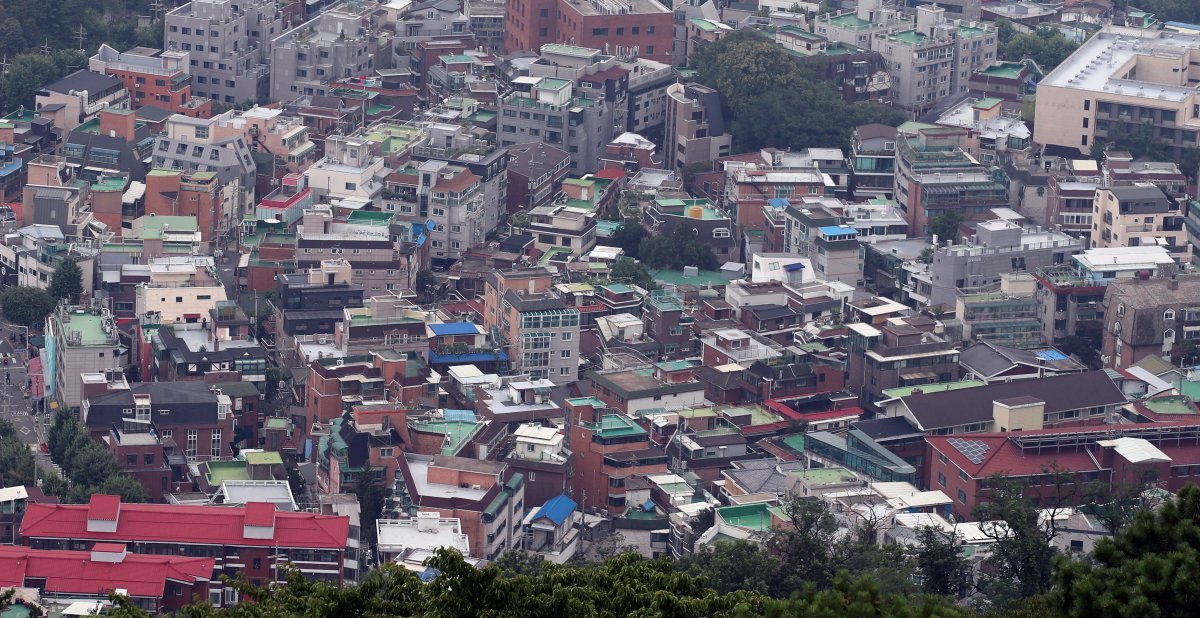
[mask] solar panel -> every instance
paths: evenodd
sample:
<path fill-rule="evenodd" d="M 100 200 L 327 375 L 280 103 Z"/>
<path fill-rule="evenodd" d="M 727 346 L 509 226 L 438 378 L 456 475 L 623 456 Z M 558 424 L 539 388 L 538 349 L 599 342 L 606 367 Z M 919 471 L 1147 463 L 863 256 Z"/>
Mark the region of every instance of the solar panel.
<path fill-rule="evenodd" d="M 951 438 L 946 441 L 949 444 L 969 459 L 973 463 L 978 464 L 983 462 L 990 447 L 987 443 L 976 440 L 968 440 L 960 438 Z"/>

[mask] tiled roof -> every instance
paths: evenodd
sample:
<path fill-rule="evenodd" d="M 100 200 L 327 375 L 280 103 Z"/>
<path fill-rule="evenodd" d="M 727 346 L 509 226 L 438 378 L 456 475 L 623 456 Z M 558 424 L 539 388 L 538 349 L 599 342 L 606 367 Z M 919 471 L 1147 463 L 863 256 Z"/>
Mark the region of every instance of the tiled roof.
<path fill-rule="evenodd" d="M 120 562 L 94 561 L 91 552 L 81 551 L 38 550 L 19 546 L 0 546 L 0 588 L 23 587 L 27 578 L 44 580 L 42 587 L 46 592 L 61 595 L 106 595 L 118 588 L 124 589 L 132 597 L 163 597 L 168 580 L 186 583 L 209 580 L 213 577 L 214 559 L 158 555 L 126 554 Z"/>

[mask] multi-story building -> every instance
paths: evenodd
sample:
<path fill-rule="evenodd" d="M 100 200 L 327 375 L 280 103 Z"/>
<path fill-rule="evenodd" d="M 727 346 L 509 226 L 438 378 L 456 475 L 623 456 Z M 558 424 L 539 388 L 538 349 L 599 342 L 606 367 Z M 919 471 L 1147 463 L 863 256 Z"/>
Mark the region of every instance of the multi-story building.
<path fill-rule="evenodd" d="M 35 92 L 35 106 L 43 115 L 51 118 L 55 127 L 68 132 L 96 117 L 104 108 L 130 109 L 130 99 L 129 92 L 120 78 L 82 69 L 44 86 Z"/>
<path fill-rule="evenodd" d="M 324 156 L 308 168 L 305 173 L 317 199 L 330 201 L 347 198 L 360 201 L 372 202 L 379 198 L 382 191 L 385 172 L 385 161 L 375 150 L 372 142 L 360 136 L 329 135 L 324 141 Z"/>
<path fill-rule="evenodd" d="M 646 367 L 590 371 L 586 376 L 593 383 L 594 397 L 621 414 L 636 415 L 644 411 L 662 410 L 671 411 L 702 405 L 705 399 L 704 384 L 695 378 L 696 368 L 688 362 L 665 361 Z"/>
<path fill-rule="evenodd" d="M 1030 127 L 1021 119 L 1019 113 L 1004 111 L 1002 99 L 991 97 L 978 99 L 968 98 L 945 111 L 934 123 L 940 126 L 965 128 L 974 131 L 968 153 L 986 165 L 998 164 L 1011 159 L 1026 159 L 1032 146 Z"/>
<path fill-rule="evenodd" d="M 145 216 L 159 217 L 194 217 L 196 221 L 195 231 L 199 242 L 212 242 L 234 224 L 234 212 L 226 206 L 217 173 L 205 171 L 181 171 L 165 169 L 154 169 L 146 175 L 144 202 Z"/>
<path fill-rule="evenodd" d="M 1148 356 L 1157 356 L 1169 360 L 1179 357 L 1180 348 L 1200 338 L 1200 277 L 1189 276 L 1169 278 L 1134 278 L 1109 283 L 1104 296 L 1104 333 L 1101 351 L 1105 366 L 1123 370 Z"/>
<path fill-rule="evenodd" d="M 283 12 L 274 0 L 194 0 L 166 13 L 164 21 L 164 41 L 167 51 L 189 53 L 189 73 L 193 79 L 193 94 L 227 106 L 264 99 L 270 95 L 270 59 L 271 41 L 284 32 Z"/>
<path fill-rule="evenodd" d="M 218 123 L 232 115 L 232 110 L 224 115 L 208 119 L 197 119 L 176 114 L 166 121 L 166 131 L 157 137 L 154 147 L 152 164 L 154 168 L 180 170 L 188 172 L 206 172 L 215 173 L 221 188 L 224 202 L 235 211 L 251 208 L 254 204 L 256 167 L 247 143 L 241 134 L 221 136 L 217 130 Z M 223 216 L 222 227 L 227 230 L 232 222 Z"/>
<path fill-rule="evenodd" d="M 676 83 L 667 88 L 665 147 L 667 169 L 680 170 L 688 166 L 706 165 L 719 158 L 729 155 L 733 136 L 728 132 L 719 92 L 697 83 Z"/>
<path fill-rule="evenodd" d="M 648 432 L 629 416 L 616 412 L 594 397 L 566 399 L 568 426 L 568 447 L 576 457 L 576 466 L 568 491 L 586 509 L 588 505 L 614 516 L 624 514 L 631 506 L 629 496 L 633 477 L 641 475 L 666 473 L 668 458 L 662 447 L 650 442 Z"/>
<path fill-rule="evenodd" d="M 562 149 L 540 142 L 517 144 L 508 147 L 507 184 L 506 209 L 509 215 L 525 209 L 549 205 L 555 198 L 561 183 L 566 179 L 570 165 L 570 155 Z"/>
<path fill-rule="evenodd" d="M 882 391 L 891 388 L 945 382 L 956 379 L 959 371 L 958 358 L 959 352 L 953 344 L 938 334 L 939 324 L 924 316 L 904 319 L 900 324 L 886 324 L 878 328 L 862 323 L 848 324 L 850 357 L 847 387 L 858 394 L 862 405 L 872 407 L 882 398 Z"/>
<path fill-rule="evenodd" d="M 1132 186 L 1102 187 L 1096 191 L 1093 210 L 1091 247 L 1095 248 L 1130 247 L 1153 245 L 1164 246 L 1176 259 L 1187 261 L 1191 255 L 1191 249 L 1178 202 L 1167 195 L 1158 187 L 1150 183 L 1139 183 Z"/>
<path fill-rule="evenodd" d="M 733 260 L 736 256 L 737 242 L 733 234 L 735 225 L 730 216 L 719 208 L 714 206 L 706 199 L 689 199 L 666 198 L 653 200 L 643 211 L 643 223 L 660 235 L 671 236 L 677 227 L 686 225 L 694 229 L 697 236 L 723 261 Z"/>
<path fill-rule="evenodd" d="M 478 45 L 484 49 L 494 54 L 503 54 L 505 50 L 505 21 L 506 3 L 493 0 L 477 0 L 465 4 L 464 13 L 468 19 L 469 30 L 473 34 Z"/>
<path fill-rule="evenodd" d="M 968 244 L 955 244 L 934 248 L 933 260 L 929 269 L 932 285 L 928 306 L 952 307 L 960 289 L 985 289 L 999 284 L 1004 273 L 1027 272 L 1067 263 L 1071 256 L 1084 250 L 1083 242 L 1079 239 L 1062 233 L 1035 228 L 1024 228 L 1006 220 L 992 220 L 978 224 L 975 236 L 968 238 Z"/>
<path fill-rule="evenodd" d="M 219 584 L 218 575 L 234 569 L 254 586 L 285 581 L 288 564 L 310 578 L 335 583 L 356 581 L 359 570 L 357 557 L 358 537 L 352 534 L 349 517 L 279 511 L 273 503 L 252 503 L 245 506 L 189 506 L 166 504 L 126 504 L 114 495 L 94 494 L 87 505 L 29 504 L 20 535 L 27 547 L 38 550 L 63 550 L 71 547 L 100 552 L 120 543 L 129 554 L 174 555 L 210 559 L 214 561 L 208 600 L 216 605 L 236 602 L 238 593 Z"/>
<path fill-rule="evenodd" d="M 960 291 L 955 304 L 955 314 L 963 325 L 962 340 L 970 342 L 987 342 L 1009 347 L 1025 349 L 1041 345 L 1043 332 L 1041 321 L 1041 301 L 1034 293 L 1036 281 L 1030 274 L 1003 275 L 999 289 L 991 291 Z"/>
<path fill-rule="evenodd" d="M 89 69 L 94 72 L 106 74 L 121 79 L 130 96 L 130 109 L 137 109 L 145 105 L 153 105 L 173 112 L 191 116 L 204 117 L 211 115 L 211 101 L 204 101 L 197 105 L 192 102 L 190 66 L 190 52 L 164 51 L 145 48 L 134 48 L 122 53 L 106 44 L 101 44 L 96 54 L 89 59 Z"/>
<path fill-rule="evenodd" d="M 277 280 L 278 301 L 275 310 L 275 350 L 282 358 L 296 350 L 295 341 L 297 337 L 332 339 L 339 324 L 344 320 L 346 308 L 359 308 L 363 306 L 364 288 L 351 280 L 352 265 L 344 259 L 323 260 L 318 266 L 296 274 L 280 274 Z M 296 364 L 297 358 L 287 358 L 283 363 L 290 366 Z"/>
<path fill-rule="evenodd" d="M 570 72 L 571 78 L 540 76 L 517 77 L 513 83 L 514 89 L 499 98 L 498 136 L 502 146 L 527 142 L 534 138 L 556 146 L 565 146 L 571 157 L 571 171 L 577 174 L 597 172 L 606 146 L 625 122 L 627 70 L 614 66 L 600 70 L 602 57 L 598 50 L 557 45 L 542 53 L 562 48 L 566 50 L 553 56 L 561 61 L 566 58 L 577 57 L 582 67 Z"/>
<path fill-rule="evenodd" d="M 1043 340 L 1053 343 L 1061 342 L 1069 336 L 1099 337 L 1105 320 L 1103 301 L 1107 285 L 1115 281 L 1131 279 L 1146 271 L 1153 276 L 1164 276 L 1175 271 L 1175 263 L 1163 246 L 1147 246 L 1100 249 L 1088 249 L 1075 256 L 1066 264 L 1038 269 L 1033 274 L 1037 282 L 1035 295 L 1039 298 Z"/>
<path fill-rule="evenodd" d="M 272 179 L 278 179 L 287 174 L 303 173 L 316 159 L 316 144 L 309 137 L 309 129 L 300 118 L 284 114 L 282 110 L 255 106 L 249 110 L 220 115 L 215 126 L 216 133 L 221 138 L 241 136 L 252 152 L 264 152 L 274 156 L 283 166 L 272 162 L 271 170 L 258 170 L 259 175 L 268 175 Z"/>
<path fill-rule="evenodd" d="M 725 180 L 724 189 L 725 206 L 736 218 L 739 228 L 743 230 L 762 230 L 764 223 L 764 209 L 769 207 L 770 200 L 781 198 L 797 201 L 806 196 L 817 197 L 833 197 L 836 191 L 836 184 L 811 158 L 800 152 L 795 153 L 765 148 L 759 158 L 751 161 L 728 161 L 724 163 Z"/>
<path fill-rule="evenodd" d="M 1050 175 L 1047 179 L 1047 209 L 1045 221 L 1049 226 L 1057 226 L 1061 231 L 1080 238 L 1091 248 L 1093 211 L 1097 191 L 1104 181 L 1100 168 L 1095 160 L 1070 160 L 1061 173 Z"/>
<path fill-rule="evenodd" d="M 578 259 L 589 252 L 596 246 L 596 232 L 597 224 L 594 212 L 588 209 L 573 207 L 567 204 L 554 204 L 531 209 L 528 213 L 529 217 L 528 232 L 534 236 L 534 248 L 545 253 L 568 253 Z"/>
<path fill-rule="evenodd" d="M 83 403 L 80 414 L 83 424 L 96 440 L 105 437 L 115 428 L 118 432 L 139 433 L 153 433 L 165 440 L 174 439 L 177 454 L 185 456 L 190 461 L 203 461 L 224 459 L 232 456 L 231 445 L 235 440 L 232 408 L 229 396 L 213 392 L 209 384 L 201 382 L 170 383 L 153 382 L 128 385 L 119 389 L 108 388 L 104 394 L 87 398 Z M 148 491 L 161 493 L 167 488 L 147 487 Z"/>
<path fill-rule="evenodd" d="M 375 212 L 354 212 L 343 220 L 334 217 L 330 206 L 318 206 L 305 211 L 297 227 L 295 260 L 297 268 L 313 268 L 328 260 L 341 259 L 348 261 L 353 270 L 352 279 L 370 295 L 396 291 L 412 286 L 418 269 L 424 268 L 413 243 L 402 239 L 391 231 L 391 214 Z"/>
<path fill-rule="evenodd" d="M 1200 47 L 1194 35 L 1155 29 L 1105 26 L 1038 83 L 1034 138 L 1037 143 L 1077 149 L 1086 154 L 1094 144 L 1123 130 L 1140 132 L 1145 124 L 1151 125 L 1151 140 L 1176 152 L 1200 145 L 1200 97 L 1192 86 L 1195 75 L 1191 62 L 1200 62 Z"/>
<path fill-rule="evenodd" d="M 335 81 L 348 77 L 371 75 L 378 69 L 390 66 L 392 38 L 390 31 L 379 27 L 376 4 L 340 3 L 276 37 L 270 42 L 270 99 L 274 101 L 289 101 L 301 95 L 325 96 Z"/>
<path fill-rule="evenodd" d="M 507 4 L 505 16 L 505 49 L 508 53 L 537 50 L 547 43 L 561 43 L 600 49 L 609 49 L 617 55 L 634 55 L 665 63 L 672 63 L 673 45 L 673 12 L 656 0 L 531 0 Z"/>
<path fill-rule="evenodd" d="M 815 26 L 815 33 L 833 42 L 865 48 L 881 53 L 893 78 L 890 98 L 894 104 L 918 116 L 933 109 L 946 98 L 957 98 L 967 94 L 970 76 L 977 70 L 995 62 L 998 42 L 994 26 L 981 23 L 947 19 L 946 10 L 938 5 L 918 6 L 915 17 L 903 16 L 898 10 L 884 6 L 882 0 L 859 1 L 856 11 L 826 14 L 819 17 Z"/>
<path fill-rule="evenodd" d="M 666 121 L 667 89 L 676 82 L 677 77 L 671 65 L 644 58 L 638 58 L 629 63 L 623 61 L 622 66 L 630 71 L 628 78 L 628 104 L 626 131 L 648 138 L 657 139 L 663 135 Z"/>
<path fill-rule="evenodd" d="M 548 379 L 557 383 L 568 383 L 578 379 L 579 365 L 579 338 L 580 310 L 567 306 L 564 299 L 554 294 L 552 287 L 552 275 L 545 268 L 529 268 L 507 271 L 495 270 L 487 275 L 484 291 L 484 325 L 491 333 L 493 341 L 499 344 L 507 353 L 514 371 L 526 374 L 535 379 Z"/>
<path fill-rule="evenodd" d="M 896 155 L 897 132 L 895 128 L 880 124 L 871 124 L 855 128 L 851 141 L 851 172 L 852 176 L 850 194 L 853 199 L 865 199 L 873 197 L 884 197 L 890 200 L 893 196 Z"/>
<path fill-rule="evenodd" d="M 418 511 L 435 512 L 446 518 L 457 518 L 468 541 L 470 556 L 493 560 L 506 550 L 518 547 L 521 541 L 521 519 L 525 513 L 524 476 L 509 469 L 504 463 L 443 455 L 422 455 L 406 453 L 400 457 L 394 500 L 402 514 L 415 515 Z"/>
<path fill-rule="evenodd" d="M 379 405 L 390 403 L 413 407 L 417 405 L 425 387 L 425 380 L 429 370 L 420 358 L 389 351 L 379 351 L 356 356 L 323 358 L 313 361 L 309 366 L 308 378 L 305 388 L 305 402 L 306 428 L 329 423 L 338 418 L 353 407 L 366 404 Z"/>
<path fill-rule="evenodd" d="M 348 493 L 356 486 L 364 472 L 371 471 L 375 476 L 370 480 L 379 488 L 390 488 L 394 483 L 399 465 L 397 455 L 404 445 L 399 432 L 388 423 L 358 423 L 350 413 L 346 413 L 330 422 L 327 434 L 321 436 L 316 449 L 317 475 L 317 490 L 329 494 Z"/>
<path fill-rule="evenodd" d="M 63 304 L 47 317 L 45 329 L 47 359 L 44 366 L 47 400 L 57 400 L 68 408 L 79 408 L 83 402 L 81 375 L 100 373 L 107 371 L 121 371 L 129 362 L 129 350 L 121 345 L 118 331 L 112 315 L 105 309 L 86 307 L 73 307 Z"/>
<path fill-rule="evenodd" d="M 966 221 L 985 220 L 991 208 L 1008 207 L 1007 188 L 1000 170 L 981 165 L 978 160 L 967 152 L 972 131 L 959 128 L 919 129 L 915 136 L 905 135 L 898 140 L 894 196 L 908 219 L 910 236 L 928 236 L 929 223 L 946 211 L 958 211 Z"/>

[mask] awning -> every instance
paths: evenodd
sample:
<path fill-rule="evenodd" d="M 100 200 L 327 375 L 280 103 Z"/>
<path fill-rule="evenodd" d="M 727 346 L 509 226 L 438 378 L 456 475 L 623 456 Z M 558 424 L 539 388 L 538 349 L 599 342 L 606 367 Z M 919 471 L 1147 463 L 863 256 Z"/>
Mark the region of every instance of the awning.
<path fill-rule="evenodd" d="M 914 372 L 902 373 L 898 376 L 905 381 L 910 380 L 925 379 L 936 380 L 938 376 L 935 372 L 923 371 L 916 371 Z"/>
<path fill-rule="evenodd" d="M 182 316 L 185 319 L 201 319 L 201 314 L 195 313 L 187 313 Z"/>

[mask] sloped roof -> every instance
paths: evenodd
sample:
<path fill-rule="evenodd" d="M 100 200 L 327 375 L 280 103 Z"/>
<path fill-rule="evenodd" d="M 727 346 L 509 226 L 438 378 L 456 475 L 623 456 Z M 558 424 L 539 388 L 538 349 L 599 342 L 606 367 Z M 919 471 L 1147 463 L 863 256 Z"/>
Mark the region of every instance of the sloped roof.
<path fill-rule="evenodd" d="M 532 520 L 546 519 L 559 526 L 565 523 L 578 506 L 576 502 L 565 494 L 561 494 L 548 501 L 540 508 L 534 516 Z"/>

